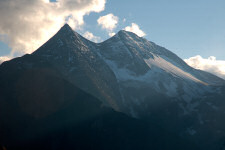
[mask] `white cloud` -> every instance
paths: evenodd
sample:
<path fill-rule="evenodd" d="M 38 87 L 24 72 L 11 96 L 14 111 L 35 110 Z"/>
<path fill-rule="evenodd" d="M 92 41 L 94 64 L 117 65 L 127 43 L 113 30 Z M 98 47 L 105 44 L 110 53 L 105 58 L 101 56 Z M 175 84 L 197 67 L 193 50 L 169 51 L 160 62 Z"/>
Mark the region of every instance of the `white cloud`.
<path fill-rule="evenodd" d="M 1 56 L 0 59 L 0 64 L 5 61 L 10 60 L 10 57 L 6 56 Z"/>
<path fill-rule="evenodd" d="M 101 41 L 101 38 L 97 36 L 94 36 L 93 33 L 86 31 L 83 35 L 84 37 L 94 42 L 96 42 L 96 43 Z"/>
<path fill-rule="evenodd" d="M 103 16 L 99 17 L 99 19 L 97 21 L 100 26 L 104 29 L 109 30 L 107 31 L 111 31 L 117 26 L 119 18 L 116 16 L 114 16 L 111 12 L 110 14 Z"/>
<path fill-rule="evenodd" d="M 216 57 L 212 56 L 209 56 L 211 57 L 204 59 L 206 58 L 203 58 L 199 55 L 186 59 L 183 60 L 186 62 L 186 63 L 194 68 L 206 71 L 214 74 L 224 79 L 225 79 L 225 60 L 216 60 Z"/>
<path fill-rule="evenodd" d="M 110 32 L 109 35 L 111 37 L 115 35 L 117 33 L 113 32 Z"/>
<path fill-rule="evenodd" d="M 0 0 L 0 19 L 1 17 L 0 26 L 0 35 L 7 36 L 7 43 L 12 49 L 12 55 L 16 53 L 20 53 L 20 54 L 33 52 L 35 50 L 56 33 L 65 22 L 66 18 L 73 29 L 83 25 L 84 23 L 83 16 L 88 14 L 92 12 L 99 12 L 103 11 L 105 6 L 106 0 L 57 0 L 57 2 L 50 2 L 47 0 Z"/>
<path fill-rule="evenodd" d="M 129 26 L 125 27 L 125 30 L 128 31 L 132 32 L 136 34 L 141 37 L 142 37 L 146 35 L 144 31 L 141 30 L 137 24 L 133 23 L 132 22 L 131 26 Z"/>

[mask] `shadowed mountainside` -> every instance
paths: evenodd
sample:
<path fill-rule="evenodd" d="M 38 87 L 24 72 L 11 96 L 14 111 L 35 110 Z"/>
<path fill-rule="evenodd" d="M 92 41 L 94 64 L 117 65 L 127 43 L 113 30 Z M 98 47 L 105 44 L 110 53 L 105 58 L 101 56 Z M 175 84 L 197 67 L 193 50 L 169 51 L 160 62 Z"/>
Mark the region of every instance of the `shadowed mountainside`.
<path fill-rule="evenodd" d="M 28 54 L 3 63 L 0 67 L 0 143 L 10 149 L 20 148 L 29 149 L 73 149 L 195 149 L 197 145 L 201 149 L 215 150 L 224 148 L 225 128 L 224 129 L 225 119 L 224 114 L 225 104 L 224 100 L 225 94 L 225 81 L 209 73 L 191 68 L 181 59 L 170 51 L 132 33 L 125 31 L 121 31 L 111 38 L 101 43 L 93 43 L 75 32 L 66 24 L 61 29 L 58 33 L 32 54 Z"/>

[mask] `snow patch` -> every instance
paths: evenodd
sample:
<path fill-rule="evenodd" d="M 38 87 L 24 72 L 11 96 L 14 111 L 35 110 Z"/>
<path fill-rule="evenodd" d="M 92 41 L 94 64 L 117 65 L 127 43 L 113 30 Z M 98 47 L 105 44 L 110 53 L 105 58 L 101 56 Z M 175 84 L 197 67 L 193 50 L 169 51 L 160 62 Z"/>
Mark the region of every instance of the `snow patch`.
<path fill-rule="evenodd" d="M 154 55 L 153 54 L 154 58 L 155 59 L 150 58 L 148 59 L 144 59 L 146 63 L 149 67 L 154 66 L 162 69 L 167 72 L 172 74 L 178 77 L 180 77 L 184 79 L 189 79 L 189 80 L 197 82 L 203 84 L 207 85 L 207 84 L 201 81 L 193 76 L 189 73 L 182 70 L 176 66 L 162 58 L 158 56 Z"/>

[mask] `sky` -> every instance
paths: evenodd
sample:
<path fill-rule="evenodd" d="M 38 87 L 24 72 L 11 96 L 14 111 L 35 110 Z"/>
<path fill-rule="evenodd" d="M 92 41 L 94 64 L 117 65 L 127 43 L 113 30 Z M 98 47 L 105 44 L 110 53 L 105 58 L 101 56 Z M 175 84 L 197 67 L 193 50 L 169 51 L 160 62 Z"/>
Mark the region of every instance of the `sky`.
<path fill-rule="evenodd" d="M 225 0 L 82 0 L 61 0 L 48 2 L 48 0 L 0 0 L 0 61 L 2 61 L 34 51 L 56 33 L 63 24 L 67 22 L 73 29 L 85 37 L 95 42 L 100 42 L 109 38 L 122 29 L 133 32 L 153 42 L 170 50 L 186 61 L 190 65 L 196 68 L 211 72 L 225 79 Z"/>

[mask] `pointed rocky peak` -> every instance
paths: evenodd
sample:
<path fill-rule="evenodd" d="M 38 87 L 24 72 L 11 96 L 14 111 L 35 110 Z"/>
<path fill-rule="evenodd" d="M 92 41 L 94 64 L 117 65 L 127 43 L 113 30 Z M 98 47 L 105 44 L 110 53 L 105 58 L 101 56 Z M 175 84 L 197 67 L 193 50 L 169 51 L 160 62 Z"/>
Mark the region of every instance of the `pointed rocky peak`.
<path fill-rule="evenodd" d="M 120 30 L 117 34 L 121 37 L 127 37 L 138 38 L 142 38 L 140 37 L 134 33 L 129 31 L 124 30 Z"/>
<path fill-rule="evenodd" d="M 66 23 L 62 28 L 61 26 L 61 28 L 57 33 L 56 35 L 59 34 L 61 35 L 62 33 L 62 36 L 67 36 L 67 39 L 69 37 L 73 37 L 81 39 L 79 38 L 83 37 L 76 32 Z"/>
<path fill-rule="evenodd" d="M 123 30 L 121 30 L 117 33 L 120 35 L 127 35 L 125 36 L 133 35 L 137 35 L 134 33 L 129 31 Z"/>
<path fill-rule="evenodd" d="M 144 39 L 140 37 L 135 34 L 135 33 L 123 30 L 120 30 L 120 31 L 115 34 L 115 35 L 103 42 L 103 44 L 112 43 L 118 42 L 121 41 L 119 42 L 131 43 L 135 43 L 135 41 L 140 41 Z"/>
<path fill-rule="evenodd" d="M 73 31 L 71 27 L 66 23 L 66 25 L 65 23 L 63 27 L 60 28 L 63 30 L 72 30 Z"/>
<path fill-rule="evenodd" d="M 129 42 L 134 42 L 143 41 L 144 40 L 145 42 L 145 39 L 141 37 L 140 37 L 134 33 L 129 31 L 121 30 L 114 36 L 119 38 L 123 41 L 127 42 L 131 43 Z"/>
<path fill-rule="evenodd" d="M 69 50 L 70 50 L 71 47 L 80 47 L 83 45 L 85 45 L 86 39 L 81 36 L 81 35 L 76 32 L 67 24 L 65 24 L 57 33 L 42 46 L 32 54 L 40 54 L 42 55 L 48 53 L 56 53 L 56 51 L 61 51 L 65 52 Z"/>

